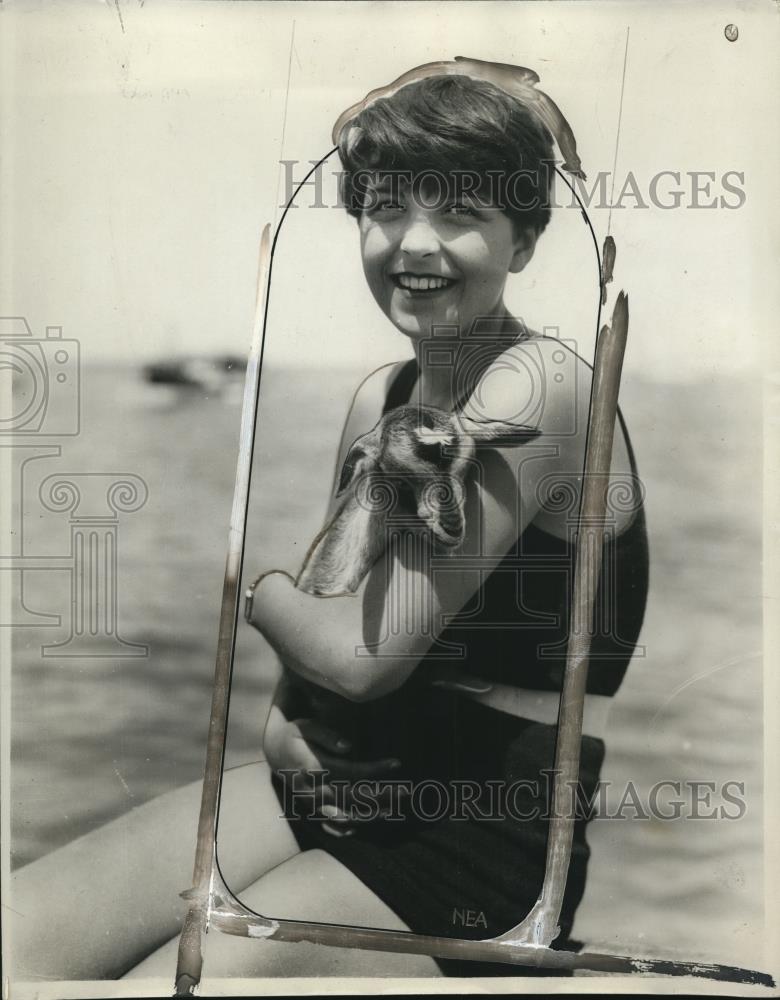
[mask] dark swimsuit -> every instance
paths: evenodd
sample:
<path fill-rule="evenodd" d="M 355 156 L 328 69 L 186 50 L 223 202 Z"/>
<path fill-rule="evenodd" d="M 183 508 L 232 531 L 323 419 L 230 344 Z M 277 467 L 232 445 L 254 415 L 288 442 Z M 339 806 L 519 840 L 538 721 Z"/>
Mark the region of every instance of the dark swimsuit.
<path fill-rule="evenodd" d="M 340 730 L 352 740 L 356 759 L 373 760 L 393 755 L 404 763 L 396 778 L 418 783 L 417 811 L 433 817 L 455 802 L 458 781 L 483 790 L 474 804 L 434 820 L 410 817 L 359 824 L 352 835 L 334 838 L 316 821 L 287 814 L 301 849 L 321 848 L 343 863 L 417 933 L 475 939 L 497 936 L 521 922 L 537 899 L 544 877 L 550 780 L 544 775 L 553 769 L 556 727 L 494 710 L 457 693 L 433 687 L 425 680 L 428 662 L 441 666 L 441 649 L 455 643 L 454 667 L 490 681 L 538 690 L 559 691 L 564 668 L 573 560 L 573 541 L 560 539 L 530 524 L 458 618 L 444 629 L 437 642 L 406 683 L 394 694 L 361 705 L 346 704 Z M 611 696 L 618 690 L 636 645 L 644 614 L 648 582 L 648 548 L 644 510 L 637 480 L 631 498 L 636 509 L 630 525 L 617 537 L 606 536 L 587 687 L 588 693 Z M 589 849 L 585 837 L 587 814 L 576 818 L 571 864 L 555 948 L 579 948 L 569 937 L 575 912 L 584 892 Z M 545 975 L 546 971 L 502 964 L 436 959 L 445 976 Z M 580 786 L 587 800 L 595 793 L 604 756 L 604 741 L 585 735 L 582 740 Z M 388 393 L 384 413 L 408 401 L 418 374 L 415 360 L 402 367 Z M 623 418 L 619 415 L 635 480 L 637 468 Z M 440 782 L 450 797 L 442 800 L 433 783 Z"/>

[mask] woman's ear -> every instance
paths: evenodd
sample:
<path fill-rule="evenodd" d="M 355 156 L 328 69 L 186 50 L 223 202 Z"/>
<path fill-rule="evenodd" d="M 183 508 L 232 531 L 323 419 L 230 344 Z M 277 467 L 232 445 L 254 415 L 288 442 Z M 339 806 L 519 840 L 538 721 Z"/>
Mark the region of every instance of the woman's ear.
<path fill-rule="evenodd" d="M 515 238 L 515 251 L 510 263 L 509 270 L 512 273 L 517 273 L 523 270 L 533 256 L 538 236 L 537 230 L 533 227 L 527 227 L 522 229 L 517 230 Z"/>

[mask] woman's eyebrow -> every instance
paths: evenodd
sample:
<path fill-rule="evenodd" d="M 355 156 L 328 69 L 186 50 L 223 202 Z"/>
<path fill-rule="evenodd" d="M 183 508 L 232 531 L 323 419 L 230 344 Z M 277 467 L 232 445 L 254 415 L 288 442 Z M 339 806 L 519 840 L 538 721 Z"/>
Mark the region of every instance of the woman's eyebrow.
<path fill-rule="evenodd" d="M 399 193 L 402 186 L 402 178 L 398 176 L 394 176 L 384 172 L 380 177 L 370 180 L 369 185 L 372 190 L 378 193 Z"/>

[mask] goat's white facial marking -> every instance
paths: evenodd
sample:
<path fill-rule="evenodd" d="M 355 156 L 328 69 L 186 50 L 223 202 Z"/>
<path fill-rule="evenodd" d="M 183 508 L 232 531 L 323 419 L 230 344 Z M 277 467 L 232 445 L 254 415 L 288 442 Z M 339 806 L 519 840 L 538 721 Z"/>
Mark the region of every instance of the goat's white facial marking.
<path fill-rule="evenodd" d="M 439 444 L 443 446 L 450 446 L 454 444 L 454 437 L 451 433 L 441 430 L 434 430 L 424 426 L 420 426 L 415 429 L 415 433 L 417 437 L 423 444 L 430 445 Z"/>

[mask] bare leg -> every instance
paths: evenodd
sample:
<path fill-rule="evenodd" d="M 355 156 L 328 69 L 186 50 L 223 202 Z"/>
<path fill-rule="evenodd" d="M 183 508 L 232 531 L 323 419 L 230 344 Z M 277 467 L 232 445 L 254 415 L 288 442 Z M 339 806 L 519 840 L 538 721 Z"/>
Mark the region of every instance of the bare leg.
<path fill-rule="evenodd" d="M 231 977 L 247 978 L 332 976 L 437 977 L 442 975 L 434 960 L 425 956 L 403 955 L 324 946 L 304 942 L 294 944 L 237 937 L 213 931 L 205 939 L 203 993 L 209 995 L 209 985 L 216 980 Z M 404 930 L 410 929 L 351 872 L 325 852 L 313 850 L 300 853 L 279 865 L 240 894 L 241 901 L 256 912 L 269 916 Z M 173 940 L 132 970 L 126 978 L 173 979 L 176 965 L 177 941 Z"/>
<path fill-rule="evenodd" d="M 190 887 L 202 783 L 197 782 L 150 801 L 89 834 L 14 872 L 7 888 L 5 927 L 10 937 L 11 975 L 14 980 L 117 978 L 179 932 L 186 908 L 178 893 Z M 299 852 L 287 822 L 281 820 L 267 765 L 260 763 L 226 771 L 223 783 L 223 818 L 219 827 L 220 856 L 229 859 L 230 885 L 237 893 L 270 869 Z"/>

